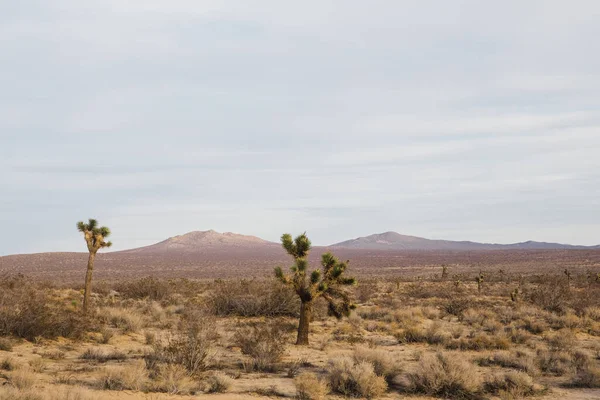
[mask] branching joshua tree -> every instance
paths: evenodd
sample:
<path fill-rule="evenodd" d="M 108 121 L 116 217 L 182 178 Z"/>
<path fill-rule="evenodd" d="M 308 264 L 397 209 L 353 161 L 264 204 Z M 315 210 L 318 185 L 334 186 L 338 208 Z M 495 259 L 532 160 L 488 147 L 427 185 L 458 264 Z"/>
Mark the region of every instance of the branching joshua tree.
<path fill-rule="evenodd" d="M 564 273 L 567 278 L 567 287 L 570 288 L 571 278 L 572 274 L 571 273 L 567 268 L 566 270 L 565 268 Z"/>
<path fill-rule="evenodd" d="M 87 313 L 89 305 L 89 300 L 91 292 L 91 286 L 95 257 L 99 249 L 109 247 L 113 244 L 110 241 L 105 243 L 105 238 L 107 238 L 111 233 L 108 227 L 98 227 L 98 221 L 90 218 L 87 224 L 81 221 L 77 223 L 78 230 L 83 233 L 89 253 L 85 283 L 83 307 L 83 312 Z"/>
<path fill-rule="evenodd" d="M 289 234 L 282 235 L 281 240 L 283 247 L 294 259 L 294 264 L 291 268 L 291 275 L 285 275 L 280 267 L 275 268 L 275 276 L 285 284 L 293 288 L 301 300 L 300 317 L 296 345 L 309 345 L 309 326 L 315 299 L 322 298 L 328 302 L 329 308 L 329 314 L 341 318 L 348 315 L 355 306 L 352 302 L 347 287 L 356 284 L 356 279 L 349 277 L 345 277 L 344 273 L 347 267 L 347 262 L 341 262 L 331 253 L 322 254 L 321 264 L 324 271 L 315 270 L 308 274 L 308 264 L 307 257 L 311 247 L 311 243 L 305 233 L 294 238 Z"/>
<path fill-rule="evenodd" d="M 481 294 L 482 285 L 484 281 L 484 276 L 482 272 L 480 271 L 478 276 L 476 278 L 478 293 L 479 294 Z"/>

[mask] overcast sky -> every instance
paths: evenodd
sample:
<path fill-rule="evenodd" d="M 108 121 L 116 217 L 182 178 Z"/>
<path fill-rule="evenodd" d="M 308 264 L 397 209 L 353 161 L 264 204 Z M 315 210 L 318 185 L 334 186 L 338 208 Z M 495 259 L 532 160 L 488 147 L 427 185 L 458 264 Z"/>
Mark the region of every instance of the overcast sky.
<path fill-rule="evenodd" d="M 56 0 L 0 1 L 0 255 L 27 252 L 87 250 L 74 223 L 93 216 L 112 229 L 115 250 L 141 246 L 193 230 L 234 231 L 276 241 L 283 232 L 306 232 L 319 245 L 390 230 L 429 238 L 506 243 L 529 240 L 600 244 L 600 1 L 422 1 L 340 1 Z"/>

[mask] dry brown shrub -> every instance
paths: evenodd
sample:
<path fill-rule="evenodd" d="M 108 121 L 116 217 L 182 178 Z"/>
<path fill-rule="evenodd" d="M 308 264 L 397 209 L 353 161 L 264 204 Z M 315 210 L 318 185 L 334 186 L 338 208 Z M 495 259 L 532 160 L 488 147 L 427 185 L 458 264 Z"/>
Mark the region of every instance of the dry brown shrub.
<path fill-rule="evenodd" d="M 566 351 L 550 350 L 538 350 L 536 358 L 536 362 L 542 372 L 558 376 L 561 376 L 571 372 L 574 370 L 572 357 L 570 353 Z"/>
<path fill-rule="evenodd" d="M 483 333 L 475 333 L 475 334 L 457 339 L 450 340 L 445 343 L 445 347 L 448 349 L 466 351 L 471 350 L 471 351 L 494 350 L 504 350 L 510 348 L 510 341 L 506 336 L 500 335 L 490 335 Z"/>
<path fill-rule="evenodd" d="M 110 307 L 106 307 L 99 310 L 98 314 L 101 320 L 117 328 L 122 329 L 124 333 L 134 333 L 139 331 L 144 326 L 144 317 L 132 309 Z"/>
<path fill-rule="evenodd" d="M 550 335 L 548 335 L 546 339 L 549 347 L 553 350 L 568 350 L 573 349 L 576 343 L 576 339 L 575 335 L 573 331 L 568 329 L 561 329 L 561 330 Z"/>
<path fill-rule="evenodd" d="M 303 372 L 294 379 L 296 390 L 298 400 L 325 400 L 330 390 L 327 382 L 317 377 L 314 373 L 308 372 Z"/>
<path fill-rule="evenodd" d="M 484 387 L 486 392 L 501 396 L 502 398 L 509 399 L 517 399 L 538 394 L 543 390 L 534 383 L 533 379 L 528 375 L 522 372 L 516 371 L 510 371 L 502 374 L 496 374 L 486 379 L 484 383 Z"/>
<path fill-rule="evenodd" d="M 453 354 L 438 352 L 437 354 L 425 356 L 421 361 L 417 368 L 414 372 L 408 374 L 409 385 L 408 390 L 417 393 L 423 393 L 429 395 L 450 398 L 477 398 L 482 388 L 482 379 L 472 364 L 457 354 Z"/>
<path fill-rule="evenodd" d="M 580 368 L 579 368 L 574 378 L 571 383 L 571 386 L 579 387 L 592 388 L 600 388 L 600 368 L 596 363 L 589 362 Z"/>
<path fill-rule="evenodd" d="M 357 363 L 368 362 L 372 364 L 374 368 L 374 372 L 379 376 L 383 376 L 389 384 L 397 375 L 399 375 L 402 371 L 402 367 L 400 361 L 396 355 L 385 350 L 381 349 L 375 349 L 364 347 L 357 347 L 353 354 L 354 361 Z"/>
<path fill-rule="evenodd" d="M 0 337 L 0 351 L 3 351 L 10 352 L 13 350 L 13 346 L 12 341 L 8 338 L 6 338 Z"/>
<path fill-rule="evenodd" d="M 387 384 L 384 377 L 377 375 L 374 370 L 373 364 L 366 362 L 355 363 L 353 359 L 349 357 L 342 357 L 329 361 L 328 370 L 330 385 L 332 390 L 345 396 L 355 397 L 374 398 L 383 395 L 387 389 Z"/>
<path fill-rule="evenodd" d="M 183 395 L 192 393 L 196 388 L 196 383 L 191 378 L 186 368 L 178 364 L 162 364 L 157 367 L 155 378 L 151 383 L 150 387 L 152 391 L 161 392 L 172 394 L 181 394 Z"/>
<path fill-rule="evenodd" d="M 131 365 L 115 367 L 117 366 L 106 367 L 101 373 L 98 379 L 98 383 L 100 388 L 108 390 L 130 390 L 141 391 L 146 387 L 148 380 L 148 375 L 143 362 L 137 362 Z"/>
<path fill-rule="evenodd" d="M 208 299 L 208 303 L 210 308 L 215 315 L 222 316 L 235 315 L 249 317 L 266 316 L 264 317 L 287 316 L 297 317 L 299 314 L 300 305 L 298 296 L 279 282 L 273 281 L 262 281 L 242 279 L 238 281 L 225 281 L 217 283 Z"/>
<path fill-rule="evenodd" d="M 3 359 L 0 363 L 0 369 L 3 370 L 8 371 L 12 371 L 18 368 L 18 365 L 11 356 Z"/>
<path fill-rule="evenodd" d="M 233 379 L 229 376 L 221 372 L 215 371 L 206 378 L 206 386 L 207 384 L 206 391 L 208 393 L 222 393 L 227 392 L 233 383 Z"/>
<path fill-rule="evenodd" d="M 497 352 L 487 357 L 480 358 L 478 361 L 480 365 L 485 366 L 496 365 L 505 368 L 510 368 L 525 372 L 535 377 L 540 372 L 536 364 L 535 356 L 524 352 L 518 351 L 509 352 L 503 351 L 501 352 Z"/>
<path fill-rule="evenodd" d="M 60 336 L 79 339 L 88 332 L 97 329 L 93 315 L 84 315 L 79 311 L 56 300 L 50 296 L 48 290 L 33 286 L 26 285 L 7 290 L 0 290 L 0 335 L 5 336 L 12 335 L 32 341 L 39 337 L 52 339 Z"/>
<path fill-rule="evenodd" d="M 20 390 L 26 390 L 32 388 L 36 384 L 37 380 L 35 373 L 31 370 L 27 368 L 20 368 L 10 373 L 8 377 L 8 383 L 12 386 Z"/>
<path fill-rule="evenodd" d="M 80 355 L 80 359 L 95 361 L 102 363 L 109 361 L 121 361 L 127 358 L 126 354 L 118 350 L 111 350 L 92 347 L 88 348 Z"/>
<path fill-rule="evenodd" d="M 286 328 L 278 321 L 274 320 L 266 323 L 255 323 L 246 325 L 239 328 L 235 334 L 234 339 L 235 343 L 241 348 L 242 353 L 250 357 L 250 363 L 246 368 L 262 371 L 275 371 L 279 362 L 284 354 L 289 338 Z"/>
<path fill-rule="evenodd" d="M 210 365 L 215 354 L 215 343 L 218 337 L 216 331 L 214 317 L 208 316 L 200 310 L 192 309 L 186 309 L 183 314 L 177 331 L 172 337 L 168 338 L 166 344 L 157 340 L 152 346 L 152 351 L 144 356 L 147 368 L 151 371 L 151 374 L 155 374 L 160 364 L 168 364 L 181 365 L 192 375 L 204 370 Z"/>
<path fill-rule="evenodd" d="M 166 300 L 174 294 L 176 284 L 175 281 L 163 280 L 150 277 L 146 277 L 133 281 L 126 281 L 115 286 L 115 290 L 124 298 L 157 300 L 158 301 Z"/>

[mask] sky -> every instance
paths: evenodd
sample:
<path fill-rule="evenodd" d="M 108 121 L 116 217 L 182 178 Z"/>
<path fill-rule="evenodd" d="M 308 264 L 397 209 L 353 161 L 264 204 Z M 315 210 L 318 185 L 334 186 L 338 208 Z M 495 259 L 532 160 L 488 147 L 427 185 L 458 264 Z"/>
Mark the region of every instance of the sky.
<path fill-rule="evenodd" d="M 114 250 L 143 246 L 194 230 L 231 231 L 277 241 L 282 232 L 307 233 L 315 244 L 324 245 L 374 233 L 390 231 L 436 239 L 507 243 L 532 240 L 594 245 L 600 240 L 600 1 L 507 0 L 500 2 L 464 1 L 382 1 L 178 0 L 19 0 L 0 3 L 0 255 L 52 251 L 87 251 L 75 223 L 93 216 L 113 230 Z"/>

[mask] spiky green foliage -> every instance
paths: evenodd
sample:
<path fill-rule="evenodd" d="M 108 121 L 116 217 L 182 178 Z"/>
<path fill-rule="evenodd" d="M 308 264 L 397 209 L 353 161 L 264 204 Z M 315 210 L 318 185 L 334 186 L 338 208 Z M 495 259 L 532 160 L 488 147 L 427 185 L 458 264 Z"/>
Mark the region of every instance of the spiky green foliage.
<path fill-rule="evenodd" d="M 87 224 L 80 220 L 77 224 L 77 228 L 80 232 L 84 233 L 84 237 L 88 246 L 88 250 L 91 252 L 97 252 L 101 248 L 111 247 L 112 243 L 111 241 L 106 242 L 105 240 L 111 233 L 109 228 L 104 226 L 99 227 L 96 219 L 89 219 Z"/>
<path fill-rule="evenodd" d="M 343 276 L 349 262 L 342 262 L 331 253 L 322 254 L 321 261 L 322 271 L 317 269 L 309 273 L 307 257 L 311 247 L 311 242 L 304 233 L 293 239 L 289 233 L 281 236 L 282 246 L 294 259 L 294 263 L 290 268 L 291 274 L 285 275 L 281 267 L 275 268 L 275 276 L 283 283 L 292 287 L 298 295 L 303 303 L 310 302 L 322 296 L 329 304 L 329 313 L 339 318 L 349 315 L 350 311 L 355 308 L 347 287 L 356 284 L 356 279 Z"/>

